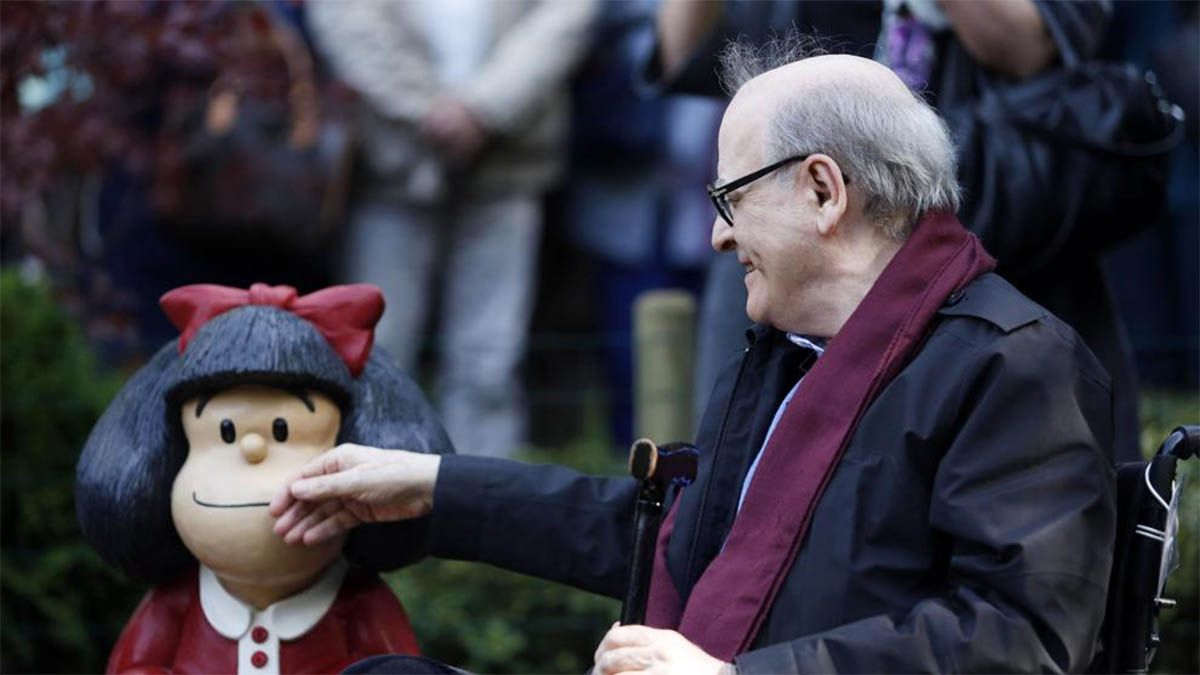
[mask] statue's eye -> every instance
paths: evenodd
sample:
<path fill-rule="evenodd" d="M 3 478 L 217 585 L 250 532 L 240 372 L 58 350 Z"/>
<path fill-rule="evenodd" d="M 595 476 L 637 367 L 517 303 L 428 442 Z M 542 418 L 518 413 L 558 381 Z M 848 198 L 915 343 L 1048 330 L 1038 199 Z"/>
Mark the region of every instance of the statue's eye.
<path fill-rule="evenodd" d="M 234 423 L 229 419 L 223 419 L 220 424 L 220 431 L 222 440 L 227 443 L 232 444 L 236 439 L 236 431 Z"/>
<path fill-rule="evenodd" d="M 273 433 L 274 439 L 278 442 L 285 442 L 288 437 L 288 428 L 287 421 L 283 418 L 275 418 L 273 425 Z"/>

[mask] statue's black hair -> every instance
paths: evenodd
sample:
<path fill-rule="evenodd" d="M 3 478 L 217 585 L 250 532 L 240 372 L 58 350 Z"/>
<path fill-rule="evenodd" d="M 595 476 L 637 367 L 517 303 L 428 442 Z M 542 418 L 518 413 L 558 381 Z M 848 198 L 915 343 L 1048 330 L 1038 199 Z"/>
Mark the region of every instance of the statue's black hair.
<path fill-rule="evenodd" d="M 375 348 L 361 374 L 356 378 L 322 335 L 308 322 L 284 310 L 263 306 L 246 306 L 221 314 L 200 327 L 181 356 L 175 340 L 166 345 L 126 383 L 93 429 L 77 464 L 76 509 L 85 537 L 104 559 L 132 578 L 151 584 L 168 582 L 195 562 L 177 534 L 171 517 L 170 494 L 174 480 L 186 457 L 187 449 L 180 422 L 180 405 L 195 395 L 209 395 L 236 385 L 259 384 L 286 389 L 311 389 L 327 394 L 343 411 L 338 441 L 435 453 L 453 452 L 448 436 L 419 388 L 395 365 L 382 349 Z M 392 569 L 424 556 L 425 520 L 360 527 L 350 536 L 344 555 L 353 562 L 375 570 Z"/>

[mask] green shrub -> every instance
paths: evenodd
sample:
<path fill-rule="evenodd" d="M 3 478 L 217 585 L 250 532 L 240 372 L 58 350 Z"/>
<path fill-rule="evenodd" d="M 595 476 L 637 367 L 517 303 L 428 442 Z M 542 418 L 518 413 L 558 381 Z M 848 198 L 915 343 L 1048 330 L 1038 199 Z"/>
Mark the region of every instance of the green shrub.
<path fill-rule="evenodd" d="M 45 284 L 27 283 L 11 270 L 0 273 L 0 333 L 3 343 L 0 357 L 0 561 L 0 672 L 94 672 L 102 670 L 109 648 L 138 598 L 139 591 L 100 561 L 99 557 L 82 541 L 75 513 L 73 491 L 75 461 L 91 428 L 119 387 L 119 378 L 98 368 L 75 324 L 56 307 Z"/>

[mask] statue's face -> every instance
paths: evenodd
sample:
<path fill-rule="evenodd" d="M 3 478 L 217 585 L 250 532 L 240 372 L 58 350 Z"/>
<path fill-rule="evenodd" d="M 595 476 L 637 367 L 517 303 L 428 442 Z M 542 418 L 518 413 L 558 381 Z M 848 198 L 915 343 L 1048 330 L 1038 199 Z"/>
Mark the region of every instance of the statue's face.
<path fill-rule="evenodd" d="M 335 445 L 342 413 L 329 397 L 311 390 L 302 393 L 261 386 L 236 386 L 208 398 L 198 397 L 186 402 L 181 409 L 182 426 L 188 443 L 188 456 L 175 480 L 172 492 L 172 516 L 185 546 L 223 581 L 243 586 L 279 587 L 292 585 L 314 577 L 339 555 L 344 539 L 338 539 L 316 547 L 287 545 L 273 530 L 274 520 L 268 513 L 268 502 L 287 479 L 294 477 L 303 465 Z"/>

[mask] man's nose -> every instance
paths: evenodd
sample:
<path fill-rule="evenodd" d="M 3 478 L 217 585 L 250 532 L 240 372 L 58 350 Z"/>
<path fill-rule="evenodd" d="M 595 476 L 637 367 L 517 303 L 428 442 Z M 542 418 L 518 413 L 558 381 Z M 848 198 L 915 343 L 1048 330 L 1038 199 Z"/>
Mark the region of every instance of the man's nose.
<path fill-rule="evenodd" d="M 246 461 L 251 464 L 256 464 L 264 460 L 267 455 L 267 448 L 265 440 L 260 434 L 251 432 L 243 435 L 240 441 L 240 448 L 243 456 Z"/>
<path fill-rule="evenodd" d="M 732 250 L 735 245 L 732 226 L 727 223 L 720 215 L 717 215 L 714 220 L 711 237 L 711 242 L 712 248 L 718 252 Z"/>

